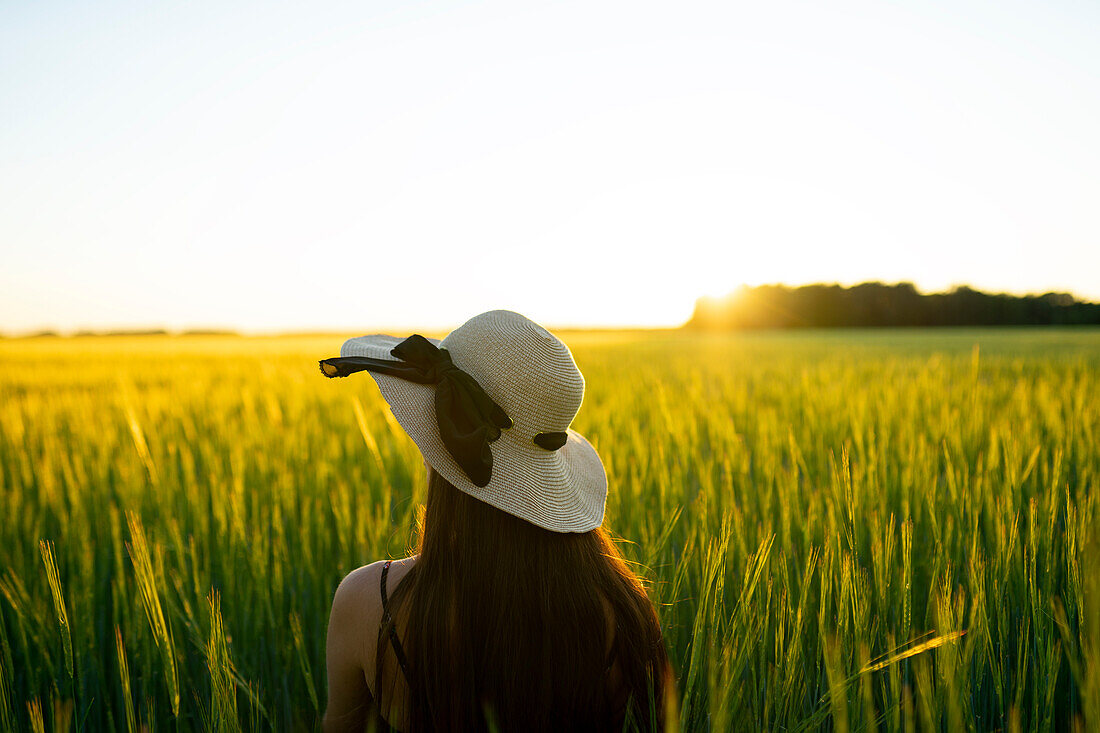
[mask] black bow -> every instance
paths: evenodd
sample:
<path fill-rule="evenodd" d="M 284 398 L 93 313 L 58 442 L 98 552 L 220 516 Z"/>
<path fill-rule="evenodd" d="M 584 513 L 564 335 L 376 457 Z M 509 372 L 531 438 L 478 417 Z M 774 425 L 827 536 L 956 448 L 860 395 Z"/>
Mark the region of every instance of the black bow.
<path fill-rule="evenodd" d="M 566 444 L 569 435 L 565 432 L 540 432 L 533 437 L 533 441 L 539 446 L 550 451 L 554 451 L 559 449 Z"/>
<path fill-rule="evenodd" d="M 421 335 L 414 334 L 394 347 L 390 353 L 400 362 L 361 356 L 332 358 L 319 361 L 321 372 L 328 377 L 344 377 L 363 370 L 385 374 L 421 384 L 435 384 L 435 408 L 441 440 L 450 454 L 475 485 L 483 487 L 489 483 L 492 471 L 492 454 L 489 444 L 500 437 L 501 429 L 511 428 L 513 423 L 500 406 L 489 397 L 473 377 L 454 365 L 448 351 L 437 347 Z"/>

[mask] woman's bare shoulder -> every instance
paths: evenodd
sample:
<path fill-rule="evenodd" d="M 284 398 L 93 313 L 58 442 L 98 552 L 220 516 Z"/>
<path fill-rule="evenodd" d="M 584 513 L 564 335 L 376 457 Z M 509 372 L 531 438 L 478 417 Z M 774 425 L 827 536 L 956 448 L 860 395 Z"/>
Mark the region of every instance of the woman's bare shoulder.
<path fill-rule="evenodd" d="M 387 561 L 377 561 L 353 570 L 345 576 L 336 589 L 333 602 L 333 616 L 339 611 L 340 621 L 347 620 L 360 627 L 373 616 L 376 625 L 381 620 L 382 612 L 380 589 L 382 572 Z M 391 561 L 387 579 L 387 592 L 389 595 L 415 563 L 416 556 Z"/>
<path fill-rule="evenodd" d="M 334 631 L 349 641 L 355 637 L 364 643 L 354 645 L 358 648 L 362 648 L 366 654 L 374 651 L 366 646 L 373 647 L 374 637 L 382 620 L 382 570 L 387 563 L 384 559 L 350 571 L 340 583 L 332 600 L 332 612 L 329 620 L 330 634 Z M 416 556 L 390 561 L 388 575 L 386 579 L 386 592 L 390 594 L 416 562 Z"/>
<path fill-rule="evenodd" d="M 378 561 L 360 567 L 347 574 L 339 584 L 334 595 L 328 629 L 328 648 L 330 656 L 338 653 L 349 663 L 365 673 L 369 686 L 373 692 L 374 659 L 377 647 L 377 636 L 383 613 L 380 590 L 381 575 L 386 561 Z M 387 593 L 391 594 L 394 588 L 415 563 L 416 556 L 391 561 L 387 578 Z"/>

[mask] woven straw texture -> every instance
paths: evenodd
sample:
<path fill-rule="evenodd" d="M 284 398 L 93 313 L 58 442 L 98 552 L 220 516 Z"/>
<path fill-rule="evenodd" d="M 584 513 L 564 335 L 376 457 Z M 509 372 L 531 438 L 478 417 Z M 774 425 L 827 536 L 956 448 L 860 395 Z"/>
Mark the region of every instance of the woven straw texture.
<path fill-rule="evenodd" d="M 434 406 L 434 385 L 421 385 L 395 377 L 370 372 L 397 420 L 417 445 L 429 464 L 458 489 L 495 507 L 553 532 L 587 532 L 602 524 L 607 491 L 607 476 L 596 450 L 582 435 L 568 428 L 581 405 L 585 382 L 566 345 L 535 322 L 513 311 L 497 310 L 475 316 L 442 340 L 428 339 L 448 351 L 454 364 L 471 375 L 515 423 L 491 444 L 493 459 L 492 480 L 484 487 L 475 486 L 451 457 L 440 438 Z M 387 335 L 370 335 L 350 339 L 341 347 L 341 356 L 364 356 L 393 360 L 390 350 L 405 338 Z M 533 442 L 536 433 L 567 431 L 569 440 L 557 451 L 547 451 Z"/>

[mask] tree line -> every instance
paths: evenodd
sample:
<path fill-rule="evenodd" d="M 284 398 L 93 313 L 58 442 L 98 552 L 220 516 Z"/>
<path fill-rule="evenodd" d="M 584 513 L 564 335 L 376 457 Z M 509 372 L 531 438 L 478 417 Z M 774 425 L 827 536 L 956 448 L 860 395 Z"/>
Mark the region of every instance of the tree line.
<path fill-rule="evenodd" d="M 822 284 L 793 287 L 781 285 L 744 286 L 724 298 L 699 298 L 686 328 L 713 330 L 745 328 L 956 326 L 1035 325 L 1069 325 L 1100 324 L 1100 304 L 1081 301 L 1067 293 L 1018 296 L 1000 293 L 985 293 L 966 286 L 959 286 L 946 293 L 921 294 L 912 283 L 890 284 L 868 282 L 850 287 Z"/>

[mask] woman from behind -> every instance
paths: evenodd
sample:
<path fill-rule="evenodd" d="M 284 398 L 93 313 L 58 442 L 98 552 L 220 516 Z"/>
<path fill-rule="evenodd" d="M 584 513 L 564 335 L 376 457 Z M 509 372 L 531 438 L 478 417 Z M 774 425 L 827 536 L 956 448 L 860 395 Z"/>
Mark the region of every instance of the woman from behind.
<path fill-rule="evenodd" d="M 329 701 L 325 730 L 361 730 L 372 723 L 405 731 L 464 731 L 655 730 L 663 727 L 672 679 L 656 613 L 639 580 L 626 565 L 601 523 L 608 484 L 595 448 L 568 427 L 580 406 L 584 382 L 566 346 L 524 316 L 497 310 L 473 318 L 438 344 L 416 335 L 399 343 L 391 337 L 368 336 L 346 342 L 340 358 L 320 362 L 328 377 L 369 370 L 400 423 L 420 447 L 429 473 L 428 494 L 415 556 L 391 563 L 374 563 L 348 574 L 336 592 L 328 632 Z"/>

